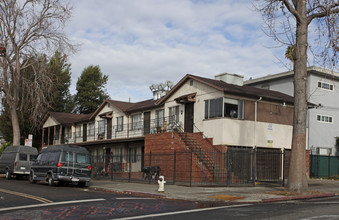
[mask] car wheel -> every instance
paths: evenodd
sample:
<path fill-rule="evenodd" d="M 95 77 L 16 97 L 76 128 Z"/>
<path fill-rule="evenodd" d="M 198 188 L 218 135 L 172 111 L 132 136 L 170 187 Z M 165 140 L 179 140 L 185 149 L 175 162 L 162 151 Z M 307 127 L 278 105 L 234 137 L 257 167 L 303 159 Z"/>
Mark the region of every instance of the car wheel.
<path fill-rule="evenodd" d="M 47 180 L 49 186 L 54 186 L 55 184 L 51 175 L 48 175 Z"/>
<path fill-rule="evenodd" d="M 34 180 L 33 173 L 30 173 L 29 178 L 29 182 L 32 183 L 36 183 L 37 181 L 38 180 Z"/>
<path fill-rule="evenodd" d="M 7 180 L 11 179 L 11 174 L 9 170 L 8 171 L 7 169 L 6 174 L 5 176 Z"/>

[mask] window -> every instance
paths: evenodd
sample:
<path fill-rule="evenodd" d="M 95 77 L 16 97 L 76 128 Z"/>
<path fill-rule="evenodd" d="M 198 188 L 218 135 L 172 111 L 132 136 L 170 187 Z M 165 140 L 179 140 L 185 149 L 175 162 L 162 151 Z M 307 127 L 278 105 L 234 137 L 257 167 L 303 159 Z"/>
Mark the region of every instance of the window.
<path fill-rule="evenodd" d="M 134 163 L 137 162 L 137 148 L 130 148 L 130 162 Z"/>
<path fill-rule="evenodd" d="M 319 122 L 328 123 L 332 124 L 333 122 L 333 117 L 331 116 L 321 115 L 317 115 L 317 121 Z"/>
<path fill-rule="evenodd" d="M 205 119 L 207 119 L 219 117 L 226 117 L 242 119 L 243 117 L 243 100 L 240 100 L 225 98 L 221 98 L 206 100 L 205 103 Z"/>
<path fill-rule="evenodd" d="M 88 126 L 88 135 L 90 136 L 94 136 L 95 132 L 95 126 L 94 128 L 95 123 L 93 122 L 91 123 L 89 123 Z"/>
<path fill-rule="evenodd" d="M 73 156 L 73 152 L 64 152 L 66 151 L 62 152 L 61 161 L 62 162 L 73 162 L 74 160 Z"/>
<path fill-rule="evenodd" d="M 319 81 L 318 83 L 318 87 L 323 89 L 333 91 L 334 89 L 334 85 L 332 84 L 327 83 Z"/>
<path fill-rule="evenodd" d="M 132 130 L 134 130 L 141 129 L 142 125 L 141 120 L 141 114 L 135 114 L 137 115 L 132 115 Z"/>
<path fill-rule="evenodd" d="M 81 125 L 77 125 L 76 128 L 76 137 L 81 137 Z"/>
<path fill-rule="evenodd" d="M 76 162 L 79 163 L 89 163 L 89 159 L 88 155 L 82 154 L 76 154 Z"/>
<path fill-rule="evenodd" d="M 162 110 L 157 110 L 156 113 L 156 123 L 158 127 L 162 127 L 164 123 L 164 109 L 160 109 Z"/>
<path fill-rule="evenodd" d="M 56 126 L 55 133 L 55 140 L 59 140 L 60 130 L 60 126 L 58 126 L 60 125 Z"/>
<path fill-rule="evenodd" d="M 179 106 L 172 106 L 174 107 L 169 107 L 169 123 L 178 122 L 179 120 Z"/>
<path fill-rule="evenodd" d="M 119 131 L 123 131 L 123 116 L 119 116 L 121 117 L 117 117 L 117 129 L 115 130 Z"/>
<path fill-rule="evenodd" d="M 101 120 L 99 121 L 98 122 L 98 134 L 100 135 L 104 135 L 105 133 L 105 120 Z"/>
<path fill-rule="evenodd" d="M 72 131 L 71 127 L 66 127 L 65 130 L 65 137 L 70 138 L 72 137 Z"/>
<path fill-rule="evenodd" d="M 22 161 L 27 161 L 27 157 L 28 159 L 27 154 L 19 154 L 19 160 Z"/>

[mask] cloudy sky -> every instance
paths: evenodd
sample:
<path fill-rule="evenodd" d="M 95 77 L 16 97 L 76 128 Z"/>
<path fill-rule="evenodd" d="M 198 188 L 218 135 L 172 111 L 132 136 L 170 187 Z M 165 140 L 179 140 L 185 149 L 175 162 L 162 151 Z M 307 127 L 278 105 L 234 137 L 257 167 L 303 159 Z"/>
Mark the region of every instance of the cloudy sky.
<path fill-rule="evenodd" d="M 72 66 L 72 82 L 71 93 L 75 94 L 75 84 L 82 71 L 90 65 L 99 65 L 104 75 L 110 76 L 106 89 L 111 99 L 136 102 L 152 98 L 152 94 L 148 87 L 152 84 L 164 83 L 167 79 L 176 83 L 187 74 L 192 74 L 212 78 L 216 75 L 225 72 L 243 75 L 246 79 L 253 78 L 286 71 L 287 70 L 277 57 L 286 62 L 283 56 L 283 49 L 274 48 L 275 44 L 262 31 L 262 20 L 259 13 L 253 10 L 252 0 L 110 0 L 75 0 L 72 20 L 68 25 L 66 30 L 72 41 L 81 44 L 78 52 L 70 57 L 69 61 Z"/>

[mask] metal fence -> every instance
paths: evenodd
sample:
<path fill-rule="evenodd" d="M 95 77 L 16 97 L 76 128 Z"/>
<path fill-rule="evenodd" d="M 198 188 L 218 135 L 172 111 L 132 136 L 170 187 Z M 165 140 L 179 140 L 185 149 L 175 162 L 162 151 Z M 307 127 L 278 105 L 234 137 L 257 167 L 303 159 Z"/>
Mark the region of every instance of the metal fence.
<path fill-rule="evenodd" d="M 92 178 L 96 179 L 125 180 L 132 182 L 157 183 L 157 179 L 160 175 L 164 176 L 167 183 L 172 184 L 192 186 L 204 185 L 225 186 L 254 186 L 256 182 L 263 184 L 276 184 L 283 185 L 286 174 L 285 170 L 288 169 L 287 151 L 245 148 L 231 148 L 230 146 L 226 152 L 205 152 L 201 155 L 194 151 L 186 152 L 179 152 L 149 153 L 138 155 L 139 154 L 97 156 L 92 158 Z"/>
<path fill-rule="evenodd" d="M 315 178 L 322 177 L 331 177 L 339 175 L 339 156 L 333 156 L 327 155 L 329 156 L 321 155 L 311 155 L 310 158 L 310 177 L 317 177 Z"/>

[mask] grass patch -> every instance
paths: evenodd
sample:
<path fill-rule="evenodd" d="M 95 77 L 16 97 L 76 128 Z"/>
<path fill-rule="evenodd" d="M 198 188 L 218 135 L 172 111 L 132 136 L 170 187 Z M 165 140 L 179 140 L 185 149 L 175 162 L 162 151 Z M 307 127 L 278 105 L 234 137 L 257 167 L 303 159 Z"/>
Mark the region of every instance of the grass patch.
<path fill-rule="evenodd" d="M 244 197 L 240 197 L 227 195 L 217 195 L 209 197 L 212 198 L 223 200 L 227 200 L 232 201 L 242 199 L 244 199 Z"/>

